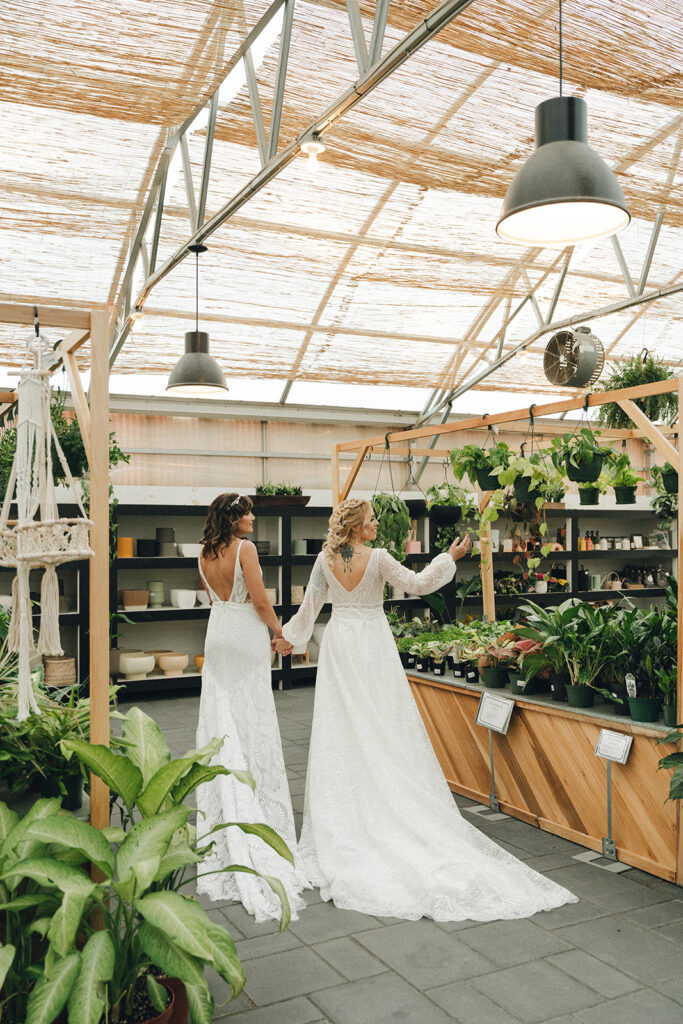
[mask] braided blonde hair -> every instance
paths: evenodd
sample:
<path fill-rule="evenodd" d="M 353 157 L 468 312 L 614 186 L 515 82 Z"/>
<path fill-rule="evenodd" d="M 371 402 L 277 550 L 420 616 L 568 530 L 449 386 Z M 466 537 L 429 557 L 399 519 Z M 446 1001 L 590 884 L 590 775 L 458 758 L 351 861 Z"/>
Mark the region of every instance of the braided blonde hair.
<path fill-rule="evenodd" d="M 369 502 L 363 499 L 353 498 L 343 501 L 335 507 L 329 520 L 329 525 L 327 537 L 323 547 L 323 553 L 328 562 L 332 567 L 336 555 L 343 545 L 350 543 L 352 530 L 361 528 L 366 515 L 371 507 Z"/>

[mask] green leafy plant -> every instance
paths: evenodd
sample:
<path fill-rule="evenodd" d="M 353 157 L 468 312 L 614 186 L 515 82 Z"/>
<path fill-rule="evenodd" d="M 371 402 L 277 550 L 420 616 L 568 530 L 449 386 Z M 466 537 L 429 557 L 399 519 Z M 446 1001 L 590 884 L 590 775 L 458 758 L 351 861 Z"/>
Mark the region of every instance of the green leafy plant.
<path fill-rule="evenodd" d="M 245 983 L 244 973 L 228 930 L 211 920 L 196 899 L 179 892 L 213 848 L 212 833 L 228 826 L 259 837 L 290 863 L 293 856 L 282 839 L 268 826 L 256 823 L 224 823 L 200 838 L 188 819 L 191 809 L 182 802 L 201 784 L 221 774 L 233 774 L 237 781 L 254 786 L 250 774 L 208 764 L 223 744 L 219 739 L 174 761 L 158 726 L 137 707 L 122 718 L 125 754 L 77 740 L 62 741 L 62 747 L 107 783 L 122 804 L 124 828 L 110 827 L 101 832 L 59 811 L 59 799 L 38 801 L 22 820 L 0 803 L 0 895 L 8 926 L 0 969 L 5 971 L 4 1001 L 13 1008 L 9 1021 L 43 1024 L 53 1021 L 66 1005 L 69 1024 L 99 1022 L 103 1013 L 111 1024 L 130 1016 L 135 997 L 146 991 L 158 1008 L 162 992 L 150 973 L 161 971 L 184 982 L 194 1024 L 210 1024 L 215 1004 L 204 975 L 206 966 L 218 971 L 236 996 Z M 282 902 L 282 929 L 289 922 L 289 907 L 283 885 L 276 879 L 261 875 Z M 100 870 L 102 881 L 92 880 L 82 869 L 89 861 Z M 96 909 L 105 927 L 95 932 L 90 918 Z M 231 864 L 229 870 L 259 875 L 253 868 Z M 37 951 L 32 939 L 39 936 Z"/>
<path fill-rule="evenodd" d="M 671 478 L 678 473 L 668 461 L 664 466 L 653 465 L 650 470 L 655 492 L 651 502 L 651 507 L 657 518 L 657 525 L 662 529 L 666 530 L 670 529 L 678 513 L 678 496 L 677 489 L 672 492 L 668 490 L 664 480 L 664 476 Z"/>
<path fill-rule="evenodd" d="M 571 468 L 580 471 L 593 463 L 596 457 L 602 457 L 602 463 L 611 463 L 615 458 L 615 453 L 611 447 L 599 444 L 600 430 L 593 431 L 590 427 L 586 427 L 572 433 L 567 433 L 553 439 L 549 451 L 553 462 L 557 470 L 561 472 L 563 468 L 570 472 Z"/>
<path fill-rule="evenodd" d="M 595 489 L 601 495 L 607 493 L 608 486 L 608 479 L 604 471 L 595 481 L 578 483 L 578 491 Z"/>
<path fill-rule="evenodd" d="M 557 470 L 552 461 L 539 452 L 535 452 L 528 456 L 516 456 L 511 459 L 508 466 L 495 471 L 501 486 L 515 485 L 516 494 L 519 493 L 518 483 L 523 481 L 529 493 L 530 499 L 538 509 L 547 501 L 561 500 L 564 495 L 564 475 Z"/>
<path fill-rule="evenodd" d="M 506 468 L 509 464 L 513 454 L 506 442 L 499 442 L 489 448 L 483 448 L 475 444 L 470 444 L 451 450 L 450 459 L 455 478 L 460 482 L 466 474 L 473 485 L 477 483 L 477 475 L 482 473 L 492 475 L 495 470 Z"/>
<path fill-rule="evenodd" d="M 670 787 L 668 797 L 670 800 L 683 799 L 683 751 L 677 751 L 663 757 L 659 760 L 658 769 L 666 769 L 673 770 L 673 774 L 670 781 Z M 669 733 L 664 737 L 658 741 L 658 744 L 676 744 L 683 741 L 683 732 L 679 731 L 682 725 L 678 725 L 676 730 Z"/>
<path fill-rule="evenodd" d="M 302 495 L 302 486 L 283 483 L 276 484 L 269 482 L 264 484 L 259 484 L 255 486 L 255 494 L 260 495 Z"/>
<path fill-rule="evenodd" d="M 446 482 L 430 487 L 426 493 L 427 503 L 429 510 L 434 506 L 444 507 L 457 506 L 461 511 L 461 521 L 468 520 L 476 514 L 477 504 L 475 494 L 461 487 Z M 441 524 L 436 527 L 434 538 L 434 547 L 440 551 L 446 551 L 463 530 L 459 522 L 452 524 Z"/>
<path fill-rule="evenodd" d="M 661 360 L 650 354 L 646 348 L 640 352 L 623 361 L 616 361 L 611 364 L 611 371 L 594 390 L 601 392 L 633 387 L 674 378 L 677 374 Z M 661 421 L 671 424 L 675 422 L 678 412 L 678 396 L 676 391 L 634 399 L 635 404 L 654 422 Z M 616 403 L 608 403 L 600 406 L 598 417 L 599 424 L 611 428 L 627 429 L 636 426 L 626 412 Z"/>
<path fill-rule="evenodd" d="M 614 488 L 631 488 L 636 486 L 641 482 L 642 478 L 641 473 L 632 467 L 628 454 L 624 450 L 615 457 L 613 463 L 605 470 L 605 478 L 609 485 Z"/>
<path fill-rule="evenodd" d="M 518 637 L 530 639 L 541 645 L 539 651 L 525 658 L 525 675 L 528 680 L 544 668 L 556 673 L 567 673 L 573 685 L 591 686 L 610 700 L 610 693 L 594 685 L 605 663 L 606 657 L 602 615 L 588 604 L 574 599 L 569 599 L 554 608 L 544 608 L 530 602 L 521 605 L 519 611 L 526 621 L 526 626 L 515 627 Z"/>
<path fill-rule="evenodd" d="M 371 500 L 373 511 L 378 521 L 378 526 L 376 539 L 370 543 L 370 547 L 385 547 L 395 559 L 402 562 L 406 559 L 404 548 L 411 528 L 411 520 L 407 505 L 398 495 L 382 492 L 374 494 Z"/>

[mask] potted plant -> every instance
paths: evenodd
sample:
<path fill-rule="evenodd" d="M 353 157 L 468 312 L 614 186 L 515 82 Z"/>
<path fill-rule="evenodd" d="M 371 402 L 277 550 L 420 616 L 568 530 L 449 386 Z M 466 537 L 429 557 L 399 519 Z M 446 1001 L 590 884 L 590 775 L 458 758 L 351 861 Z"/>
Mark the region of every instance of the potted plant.
<path fill-rule="evenodd" d="M 581 506 L 597 505 L 601 494 L 607 493 L 607 483 L 604 472 L 595 481 L 578 483 L 579 502 Z"/>
<path fill-rule="evenodd" d="M 604 463 L 611 463 L 614 458 L 614 452 L 609 446 L 599 444 L 600 431 L 593 431 L 587 426 L 579 431 L 562 435 L 553 439 L 550 450 L 553 463 L 559 471 L 563 466 L 570 481 L 581 483 L 588 483 L 598 480 Z"/>
<path fill-rule="evenodd" d="M 446 671 L 446 656 L 452 648 L 452 643 L 447 640 L 440 638 L 428 642 L 425 647 L 425 652 L 431 660 L 431 670 L 435 676 L 444 676 Z"/>
<path fill-rule="evenodd" d="M 491 688 L 504 688 L 508 682 L 508 672 L 510 664 L 515 660 L 515 652 L 513 646 L 509 644 L 490 644 L 485 650 L 483 658 L 479 662 L 481 676 L 484 686 Z"/>
<path fill-rule="evenodd" d="M 631 717 L 637 721 L 649 722 L 656 721 L 658 717 L 666 687 L 671 685 L 670 676 L 676 675 L 677 647 L 677 620 L 676 607 L 671 596 L 671 586 L 666 604 L 662 610 L 654 608 L 645 614 L 643 634 L 634 660 L 637 667 L 635 673 L 635 692 L 629 692 L 628 700 Z M 675 701 L 675 682 L 672 697 Z"/>
<path fill-rule="evenodd" d="M 617 390 L 674 378 L 676 371 L 665 365 L 663 361 L 651 355 L 646 348 L 625 360 L 610 362 L 610 371 L 595 388 L 595 392 Z M 671 424 L 675 422 L 678 412 L 678 395 L 676 391 L 652 395 L 634 399 L 636 405 L 654 422 L 661 421 Z M 598 418 L 599 424 L 610 428 L 625 429 L 633 428 L 635 424 L 617 402 L 605 404 L 599 407 Z"/>
<path fill-rule="evenodd" d="M 632 467 L 627 453 L 622 450 L 605 472 L 605 477 L 608 483 L 615 490 L 616 504 L 635 504 L 637 487 L 641 480 L 641 474 Z"/>
<path fill-rule="evenodd" d="M 652 466 L 650 471 L 654 486 L 659 493 L 673 494 L 678 495 L 678 472 L 668 461 L 662 466 L 656 465 Z"/>
<path fill-rule="evenodd" d="M 210 1024 L 215 1004 L 203 972 L 208 965 L 218 972 L 237 995 L 245 981 L 230 932 L 210 919 L 197 900 L 180 892 L 212 849 L 212 833 L 229 825 L 260 838 L 291 863 L 292 854 L 275 831 L 259 823 L 225 823 L 198 839 L 196 827 L 186 824 L 191 808 L 182 803 L 201 784 L 220 774 L 233 774 L 238 782 L 253 785 L 250 774 L 208 764 L 223 744 L 221 739 L 174 761 L 157 725 L 136 707 L 122 718 L 126 754 L 78 740 L 62 741 L 62 748 L 103 779 L 121 802 L 123 828 L 111 827 L 101 832 L 59 810 L 59 798 L 37 801 L 22 821 L 2 803 L 0 817 L 4 841 L 0 851 L 0 895 L 6 906 L 10 941 L 4 948 L 0 971 L 5 973 L 4 998 L 12 1001 L 14 1020 L 32 1024 L 52 1022 L 66 1006 L 68 1022 L 99 1021 L 103 1013 L 111 1024 L 145 1020 L 132 1011 L 134 1001 L 148 999 L 150 1020 L 156 1020 L 168 1000 L 156 977 L 157 972 L 177 977 L 184 984 L 194 1024 Z M 289 909 L 284 889 L 278 879 L 263 876 L 282 903 L 282 929 L 289 921 Z M 91 879 L 82 869 L 89 861 L 98 867 L 102 881 Z M 95 931 L 90 918 L 97 909 L 104 929 Z M 258 874 L 251 868 L 232 865 L 232 869 Z M 30 941 L 36 933 L 40 937 L 37 947 Z"/>
<path fill-rule="evenodd" d="M 385 547 L 395 559 L 401 562 L 405 560 L 405 544 L 411 529 L 411 521 L 409 512 L 405 502 L 398 495 L 380 492 L 373 495 L 371 502 L 374 513 L 378 521 L 378 526 L 376 539 L 370 543 L 370 547 Z"/>
<path fill-rule="evenodd" d="M 402 636 L 397 638 L 396 643 L 401 662 L 404 668 L 415 668 L 416 657 L 411 650 L 414 638 L 411 636 Z"/>
<path fill-rule="evenodd" d="M 277 506 L 284 505 L 305 506 L 310 500 L 310 495 L 303 495 L 301 486 L 284 483 L 277 483 L 268 482 L 256 485 L 254 494 L 249 496 L 255 506 Z"/>
<path fill-rule="evenodd" d="M 518 503 L 533 504 L 539 509 L 548 500 L 559 500 L 557 494 L 564 495 L 562 476 L 557 470 L 550 460 L 546 459 L 542 453 L 537 452 L 527 456 L 516 456 L 511 459 L 509 465 L 497 471 L 499 486 L 512 485 L 515 499 Z"/>
<path fill-rule="evenodd" d="M 539 654 L 541 650 L 541 642 L 526 638 L 517 638 L 512 645 L 512 651 L 514 655 L 508 666 L 508 676 L 511 692 L 515 694 L 532 693 L 535 688 L 534 683 L 538 670 L 534 669 L 534 675 L 527 679 L 526 670 L 526 659 L 533 655 Z"/>
<path fill-rule="evenodd" d="M 471 444 L 451 450 L 450 457 L 454 475 L 459 482 L 466 476 L 483 491 L 490 491 L 498 489 L 499 483 L 494 471 L 500 469 L 508 467 L 513 454 L 506 442 L 499 442 L 489 448 L 483 448 L 475 444 Z"/>
<path fill-rule="evenodd" d="M 552 699 L 558 702 L 567 701 L 567 687 L 571 682 L 563 647 L 565 623 L 571 616 L 573 607 L 580 603 L 574 599 L 569 599 L 556 607 L 544 608 L 530 602 L 522 604 L 519 609 L 524 625 L 514 628 L 518 637 L 534 641 L 538 648 L 529 652 L 524 659 L 525 678 L 529 680 L 543 671 L 547 669 Z"/>
<path fill-rule="evenodd" d="M 466 520 L 472 517 L 478 508 L 475 496 L 470 492 L 461 487 L 444 482 L 444 483 L 430 487 L 427 492 L 429 518 L 435 529 L 432 535 L 431 543 L 434 548 L 440 551 L 447 551 L 455 539 L 458 533 L 457 525 L 462 519 Z"/>
<path fill-rule="evenodd" d="M 677 723 L 677 671 L 675 667 L 669 668 L 664 667 L 659 669 L 657 678 L 658 687 L 663 700 L 663 715 L 665 724 L 671 728 L 675 727 Z"/>

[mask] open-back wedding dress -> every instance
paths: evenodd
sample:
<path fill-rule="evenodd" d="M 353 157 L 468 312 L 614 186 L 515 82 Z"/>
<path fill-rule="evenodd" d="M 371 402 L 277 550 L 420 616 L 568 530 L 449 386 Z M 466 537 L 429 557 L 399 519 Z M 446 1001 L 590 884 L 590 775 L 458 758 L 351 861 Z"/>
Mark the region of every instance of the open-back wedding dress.
<path fill-rule="evenodd" d="M 417 709 L 383 609 L 383 590 L 386 582 L 412 593 L 425 594 L 440 588 L 454 576 L 454 563 L 449 554 L 438 555 L 419 575 L 405 568 L 382 548 L 373 549 L 362 578 L 350 592 L 335 577 L 323 553 L 318 556 L 300 610 L 282 630 L 288 643 L 305 644 L 324 602 L 331 601 L 333 610 L 320 647 L 302 829 L 296 863 L 327 900 L 332 899 L 338 907 L 373 915 L 417 919 L 425 915 L 439 921 L 471 919 L 483 921 L 526 917 L 577 900 L 572 894 L 515 859 L 463 819 L 446 782 Z"/>
<path fill-rule="evenodd" d="M 206 835 L 214 825 L 225 822 L 265 823 L 277 831 L 294 853 L 296 844 L 294 820 L 271 683 L 271 650 L 268 630 L 250 601 L 237 549 L 232 591 L 227 602 L 220 599 L 207 582 L 199 562 L 199 570 L 212 603 L 207 630 L 196 743 L 199 749 L 215 737 L 225 737 L 225 744 L 211 763 L 237 769 L 248 769 L 256 780 L 255 790 L 227 775 L 220 775 L 197 789 L 198 816 L 197 835 Z M 234 827 L 214 833 L 215 851 L 203 863 L 199 871 L 213 871 L 238 863 L 279 879 L 284 883 L 294 919 L 306 903 L 299 894 L 306 884 L 303 877 L 257 836 L 249 835 Z M 280 917 L 280 903 L 268 884 L 255 876 L 242 872 L 209 874 L 197 879 L 197 891 L 215 900 L 239 900 L 258 922 Z"/>

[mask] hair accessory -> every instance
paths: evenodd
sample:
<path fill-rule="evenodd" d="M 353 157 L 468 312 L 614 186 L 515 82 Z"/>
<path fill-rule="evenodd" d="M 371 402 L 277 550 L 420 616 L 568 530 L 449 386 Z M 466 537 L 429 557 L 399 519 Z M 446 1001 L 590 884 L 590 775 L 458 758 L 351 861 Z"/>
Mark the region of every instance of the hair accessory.
<path fill-rule="evenodd" d="M 243 496 L 238 494 L 238 495 L 231 503 L 230 507 L 233 507 L 238 504 L 242 500 Z"/>

